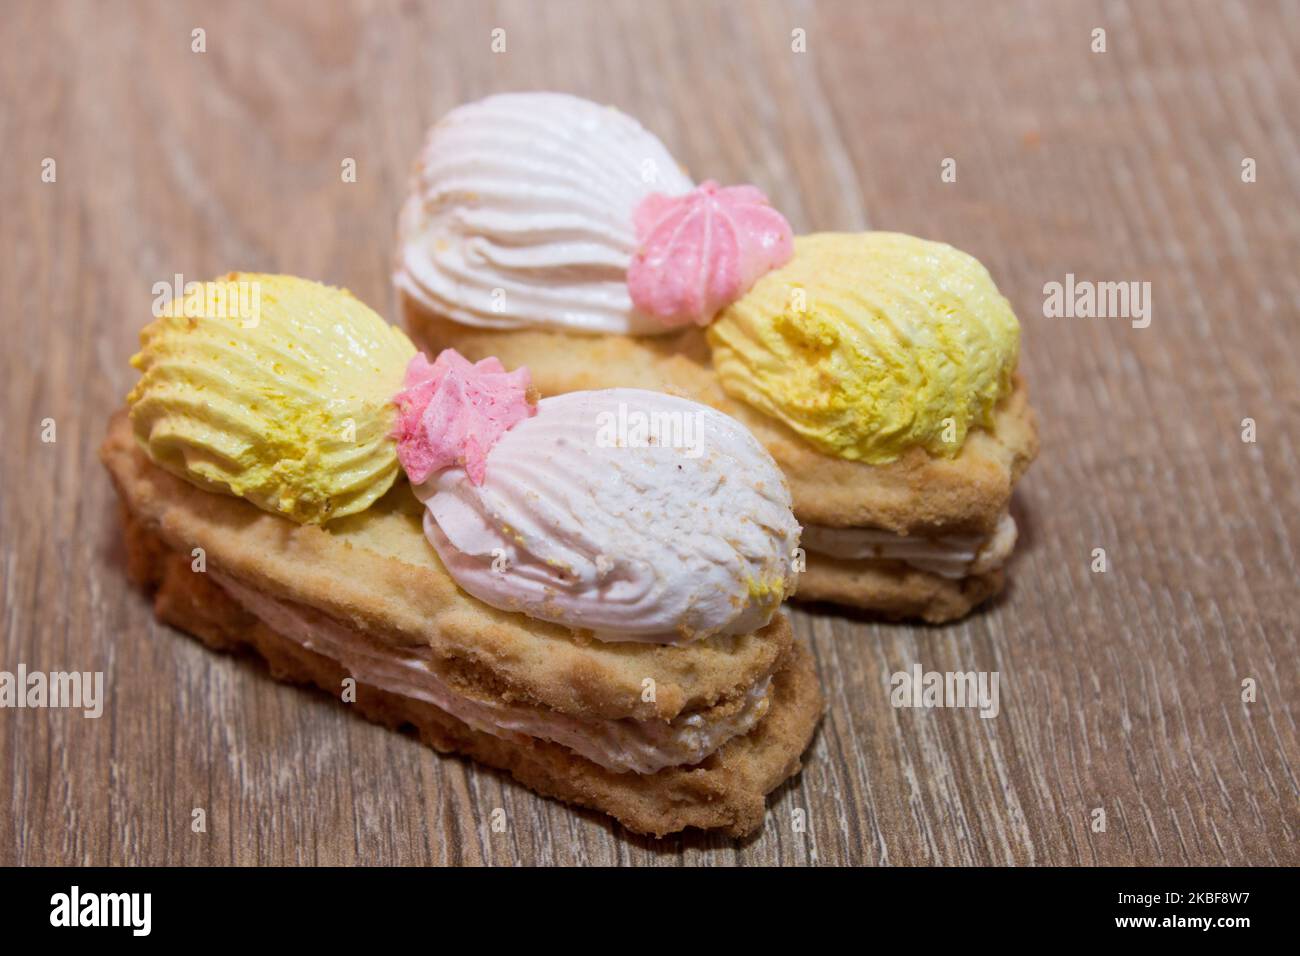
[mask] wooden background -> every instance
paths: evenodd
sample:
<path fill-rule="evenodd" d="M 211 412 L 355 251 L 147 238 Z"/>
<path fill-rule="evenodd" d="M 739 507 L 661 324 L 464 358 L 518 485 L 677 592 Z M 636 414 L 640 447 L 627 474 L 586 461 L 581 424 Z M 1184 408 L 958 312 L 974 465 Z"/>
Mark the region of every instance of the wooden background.
<path fill-rule="evenodd" d="M 1267 2 L 895 3 L 80 3 L 4 2 L 0 292 L 3 352 L 0 529 L 4 635 L 0 668 L 104 670 L 109 703 L 99 721 L 68 711 L 0 710 L 0 863 L 445 863 L 1296 864 L 1298 819 L 1297 465 L 1300 197 L 1300 6 Z M 831 707 L 799 778 L 772 799 L 764 831 L 746 843 L 696 834 L 655 844 L 355 718 L 323 695 L 275 684 L 254 663 L 215 655 L 153 622 L 145 599 L 125 586 L 112 489 L 93 452 L 134 377 L 127 365 L 159 280 L 204 278 L 233 269 L 289 272 L 345 285 L 391 317 L 391 241 L 411 159 L 427 125 L 459 102 L 512 89 L 560 89 L 611 102 L 641 118 L 699 178 L 757 182 L 801 231 L 882 227 L 949 241 L 984 260 L 1021 317 L 1024 367 L 1042 421 L 1043 453 L 1016 493 L 1022 535 L 1007 596 L 962 624 L 934 629 L 879 625 L 824 610 L 793 612 L 798 631 L 811 640 Z M 919 661 L 926 669 L 999 671 L 1001 715 L 891 708 L 888 676 Z M 1152 283 L 1153 322 L 1043 318 L 1043 284 L 1065 277 Z M 489 832 L 492 808 L 506 808 L 508 832 Z M 1094 26 L 1107 29 L 1107 53 L 1090 52 Z M 208 833 L 191 833 L 192 809 L 207 810 Z M 1109 572 L 1089 571 L 1096 547 L 1107 550 Z M 943 158 L 957 160 L 957 182 L 940 182 Z M 506 30 L 506 53 L 489 52 L 493 28 Z M 207 52 L 191 53 L 191 30 L 205 28 Z M 341 182 L 343 159 L 356 159 L 358 182 Z M 45 417 L 58 423 L 55 444 L 39 440 Z M 1257 161 L 1257 182 L 1242 182 L 1243 157 Z M 1241 702 L 1243 679 L 1257 681 L 1257 702 Z M 1240 439 L 1245 417 L 1257 421 L 1257 443 Z M 791 52 L 793 29 L 806 30 L 806 53 Z M 41 182 L 44 158 L 56 160 L 57 182 Z M 1106 810 L 1106 832 L 1091 830 L 1094 808 Z"/>

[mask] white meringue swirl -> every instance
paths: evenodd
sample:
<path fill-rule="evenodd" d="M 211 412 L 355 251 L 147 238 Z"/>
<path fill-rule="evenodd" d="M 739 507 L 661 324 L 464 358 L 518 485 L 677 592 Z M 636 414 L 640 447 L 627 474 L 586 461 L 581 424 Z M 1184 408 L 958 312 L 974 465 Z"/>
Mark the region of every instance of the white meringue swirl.
<path fill-rule="evenodd" d="M 651 192 L 678 196 L 694 186 L 660 141 L 632 118 L 612 108 L 560 93 L 499 94 L 453 110 L 432 128 L 419 158 L 411 195 L 401 213 L 399 261 L 394 280 L 401 290 L 433 313 L 468 325 L 496 329 L 556 329 L 589 333 L 650 334 L 672 331 L 670 326 L 635 309 L 627 287 L 627 271 L 637 247 L 633 213 Z"/>
<path fill-rule="evenodd" d="M 681 398 L 635 388 L 571 393 L 541 400 L 536 415 L 513 426 L 489 452 L 484 482 L 476 486 L 462 467 L 446 468 L 415 489 L 426 505 L 425 532 L 451 576 L 468 593 L 492 606 L 589 632 L 600 640 L 685 643 L 718 634 L 745 635 L 765 626 L 794 585 L 790 559 L 800 537 L 787 485 L 771 457 L 743 426 L 721 412 Z"/>

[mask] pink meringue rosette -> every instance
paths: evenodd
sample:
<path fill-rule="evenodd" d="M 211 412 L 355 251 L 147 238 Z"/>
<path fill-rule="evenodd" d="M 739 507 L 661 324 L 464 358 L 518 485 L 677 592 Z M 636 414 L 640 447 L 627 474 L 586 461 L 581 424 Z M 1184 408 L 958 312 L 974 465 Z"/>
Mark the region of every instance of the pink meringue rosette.
<path fill-rule="evenodd" d="M 759 189 L 750 185 L 724 187 L 708 180 L 685 195 L 650 194 L 640 203 L 633 216 L 639 247 L 628 270 L 628 287 L 634 305 L 642 312 L 657 317 L 667 325 L 708 324 L 719 311 L 745 294 L 762 275 L 787 263 L 793 255 L 793 229 Z"/>
<path fill-rule="evenodd" d="M 484 482 L 487 454 L 507 430 L 537 411 L 526 395 L 532 382 L 526 366 L 507 373 L 500 361 L 492 356 L 473 364 L 453 349 L 446 349 L 431 364 L 421 352 L 408 363 L 403 389 L 393 398 L 399 413 L 394 437 L 398 440 L 398 459 L 413 484 L 423 483 L 434 472 L 453 466 L 462 466 L 476 486 Z"/>

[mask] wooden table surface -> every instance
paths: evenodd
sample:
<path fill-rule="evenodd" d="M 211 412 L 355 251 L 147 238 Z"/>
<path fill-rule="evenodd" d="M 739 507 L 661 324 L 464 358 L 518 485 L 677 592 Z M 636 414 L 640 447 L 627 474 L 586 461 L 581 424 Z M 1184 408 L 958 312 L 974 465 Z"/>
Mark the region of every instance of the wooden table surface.
<path fill-rule="evenodd" d="M 104 671 L 107 702 L 99 720 L 68 710 L 0 710 L 0 863 L 466 863 L 1275 864 L 1300 862 L 1297 602 L 1300 198 L 1300 6 L 1267 2 L 899 3 L 82 3 L 6 2 L 1 36 L 0 319 L 3 335 L 0 531 L 4 637 L 0 669 Z M 218 655 L 152 621 L 147 600 L 125 583 L 114 495 L 94 450 L 135 376 L 127 365 L 159 282 L 243 269 L 294 273 L 345 285 L 390 317 L 394 221 L 423 130 L 447 109 L 496 90 L 559 89 L 617 104 L 654 129 L 697 178 L 757 182 L 801 231 L 884 228 L 945 240 L 981 258 L 1015 307 L 1023 327 L 1022 362 L 1041 421 L 1042 454 L 1015 494 L 1022 535 L 1006 596 L 962 623 L 932 629 L 874 623 L 826 609 L 792 611 L 797 630 L 811 641 L 830 707 L 800 776 L 773 796 L 763 831 L 744 843 L 698 833 L 658 842 L 628 836 L 601 817 L 538 798 L 505 778 L 355 718 L 323 695 L 274 683 L 255 662 Z M 889 676 L 920 663 L 925 670 L 998 672 L 1000 715 L 891 707 Z M 1044 284 L 1066 278 L 1151 283 L 1152 320 L 1044 317 Z M 494 834 L 487 818 L 500 806 L 510 825 Z M 207 833 L 191 832 L 194 809 L 206 811 Z M 491 53 L 493 29 L 505 30 L 506 52 Z M 1091 571 L 1095 548 L 1105 548 L 1108 571 Z M 206 52 L 191 51 L 194 29 L 205 29 Z M 944 159 L 956 160 L 956 182 L 941 180 Z M 1092 51 L 1096 27 L 1106 29 L 1106 52 Z"/>

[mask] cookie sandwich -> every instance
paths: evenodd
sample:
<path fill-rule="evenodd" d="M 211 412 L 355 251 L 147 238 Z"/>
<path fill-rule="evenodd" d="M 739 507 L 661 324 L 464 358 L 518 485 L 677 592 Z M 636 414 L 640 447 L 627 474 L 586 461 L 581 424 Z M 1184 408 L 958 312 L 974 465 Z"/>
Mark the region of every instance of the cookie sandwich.
<path fill-rule="evenodd" d="M 100 450 L 121 498 L 131 577 L 153 591 L 156 616 L 220 650 L 249 649 L 265 659 L 275 677 L 336 693 L 366 717 L 393 727 L 412 726 L 427 745 L 499 768 L 538 793 L 605 812 L 636 832 L 660 835 L 695 826 L 742 836 L 762 825 L 766 795 L 797 771 L 823 707 L 808 651 L 794 640 L 778 605 L 794 585 L 799 532 L 782 475 L 757 441 L 734 419 L 684 398 L 639 390 L 578 391 L 536 401 L 527 370 L 444 352 L 433 361 L 349 293 L 293 277 L 234 274 L 189 293 L 145 329 L 133 364 L 143 373 Z M 240 283 L 258 289 L 256 316 L 234 316 L 212 308 L 214 286 Z"/>
<path fill-rule="evenodd" d="M 668 392 L 710 405 L 742 421 L 766 447 L 788 478 L 808 555 L 797 598 L 835 601 L 890 617 L 942 622 L 960 617 L 1001 589 L 1017 530 L 1009 508 L 1012 489 L 1037 453 L 1036 424 L 1018 368 L 1019 328 L 1014 313 L 981 263 L 951 246 L 894 233 L 792 235 L 789 225 L 754 186 L 695 185 L 655 136 L 619 111 L 561 94 L 507 94 L 459 107 L 430 130 L 400 220 L 395 275 L 405 326 L 426 349 L 455 348 L 472 360 L 493 354 L 509 365 L 527 363 L 542 394 L 621 386 Z"/>

